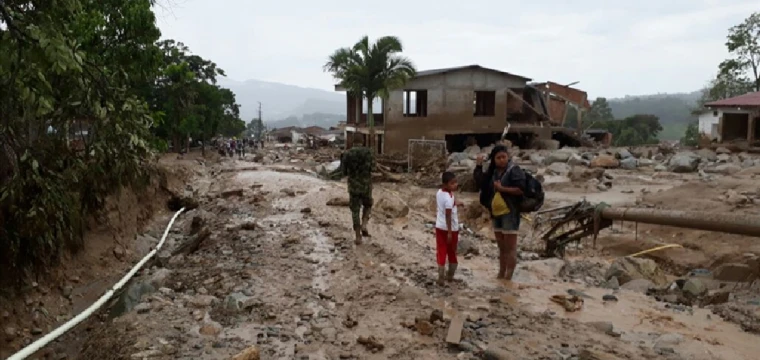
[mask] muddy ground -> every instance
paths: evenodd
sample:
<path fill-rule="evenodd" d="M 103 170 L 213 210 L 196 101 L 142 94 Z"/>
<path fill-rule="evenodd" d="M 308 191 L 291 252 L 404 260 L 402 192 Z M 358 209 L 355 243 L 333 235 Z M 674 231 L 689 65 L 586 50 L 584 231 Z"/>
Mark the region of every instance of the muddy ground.
<path fill-rule="evenodd" d="M 44 359 L 228 359 L 245 351 L 259 351 L 261 359 L 696 359 L 755 359 L 759 351 L 760 290 L 748 279 L 728 281 L 707 277 L 691 281 L 710 289 L 699 295 L 730 292 L 726 302 L 697 303 L 705 298 L 683 300 L 670 293 L 654 294 L 651 288 L 610 284 L 609 265 L 628 255 L 665 244 L 683 246 L 647 254 L 668 284 L 692 273 L 713 272 L 725 265 L 742 263 L 760 252 L 758 241 L 745 237 L 638 224 L 618 224 L 602 232 L 594 249 L 590 239 L 568 249 L 567 259 L 539 259 L 543 245 L 527 224 L 521 238 L 521 260 L 513 284 L 496 281 L 496 251 L 485 215 L 476 207 L 477 194 L 465 193 L 459 196 L 470 205 L 460 219 L 472 230 L 463 233 L 458 281 L 443 288 L 435 285 L 434 242 L 432 234 L 435 189 L 388 183 L 375 185 L 375 206 L 370 226 L 372 237 L 359 247 L 353 245 L 345 183 L 322 180 L 311 171 L 312 165 L 293 160 L 269 164 L 231 159 L 198 161 L 182 160 L 187 181 L 181 193 L 198 199 L 201 205 L 178 218 L 157 261 L 137 277 L 113 305 L 37 355 Z M 606 171 L 614 186 L 604 191 L 585 181 L 571 181 L 565 176 L 546 176 L 547 208 L 572 203 L 584 197 L 616 206 L 631 205 L 670 209 L 726 211 L 756 213 L 757 181 L 752 173 L 713 177 L 709 181 L 700 175 L 620 169 Z M 49 313 L 53 319 L 4 326 L 4 355 L 50 330 L 91 303 L 141 254 L 157 243 L 171 213 L 167 209 L 156 214 L 134 242 L 115 252 L 110 248 L 98 252 L 106 275 L 94 276 L 82 268 L 79 274 L 60 279 L 61 290 L 29 291 L 23 304 L 14 305 L 13 315 Z M 579 311 L 569 311 L 550 299 L 555 295 L 576 296 L 584 301 Z M 448 328 L 461 320 L 464 325 L 459 345 L 446 344 Z M 56 299 L 61 310 L 51 314 Z"/>

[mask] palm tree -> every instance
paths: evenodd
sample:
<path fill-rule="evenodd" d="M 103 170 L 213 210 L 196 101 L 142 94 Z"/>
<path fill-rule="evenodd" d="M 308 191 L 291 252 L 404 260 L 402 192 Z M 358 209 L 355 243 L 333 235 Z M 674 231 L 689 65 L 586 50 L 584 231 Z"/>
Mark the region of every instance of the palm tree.
<path fill-rule="evenodd" d="M 375 133 L 373 113 L 373 101 L 377 96 L 386 100 L 391 90 L 402 87 L 411 78 L 416 74 L 416 70 L 410 59 L 399 55 L 403 50 L 401 42 L 396 36 L 387 36 L 379 38 L 373 43 L 369 42 L 368 36 L 365 36 L 350 48 L 343 48 L 336 50 L 329 58 L 323 69 L 332 73 L 349 94 L 360 99 L 362 95 L 366 98 L 368 106 L 367 113 L 370 136 L 369 146 L 376 150 L 375 143 Z M 357 120 L 360 115 L 359 106 L 357 106 Z"/>

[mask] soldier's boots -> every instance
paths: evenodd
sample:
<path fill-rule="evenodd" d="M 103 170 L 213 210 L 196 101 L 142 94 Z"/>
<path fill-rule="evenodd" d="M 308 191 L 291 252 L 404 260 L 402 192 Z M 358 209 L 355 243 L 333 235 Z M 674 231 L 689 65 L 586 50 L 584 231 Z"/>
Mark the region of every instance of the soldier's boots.
<path fill-rule="evenodd" d="M 355 229 L 355 243 L 356 245 L 360 245 L 362 242 L 362 231 L 361 229 L 357 229 L 356 231 Z"/>

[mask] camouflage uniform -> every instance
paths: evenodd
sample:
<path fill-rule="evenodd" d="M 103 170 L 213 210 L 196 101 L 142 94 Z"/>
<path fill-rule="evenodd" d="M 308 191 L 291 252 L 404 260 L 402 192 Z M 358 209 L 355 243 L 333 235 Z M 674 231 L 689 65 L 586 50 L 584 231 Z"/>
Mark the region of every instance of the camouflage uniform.
<path fill-rule="evenodd" d="M 355 147 L 343 153 L 341 161 L 341 168 L 344 175 L 348 176 L 349 205 L 352 215 L 353 227 L 355 231 L 361 230 L 366 231 L 362 226 L 362 219 L 365 226 L 369 217 L 370 211 L 373 204 L 372 193 L 372 181 L 371 176 L 375 166 L 373 155 L 370 149 L 366 147 Z M 360 220 L 360 212 L 363 206 L 363 217 Z"/>

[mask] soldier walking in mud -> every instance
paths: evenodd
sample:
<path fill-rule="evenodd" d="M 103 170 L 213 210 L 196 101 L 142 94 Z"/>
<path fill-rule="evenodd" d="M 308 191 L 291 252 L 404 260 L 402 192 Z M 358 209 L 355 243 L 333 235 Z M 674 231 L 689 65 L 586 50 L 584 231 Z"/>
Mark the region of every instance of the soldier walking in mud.
<path fill-rule="evenodd" d="M 361 244 L 363 236 L 370 237 L 367 227 L 373 202 L 371 176 L 375 166 L 372 151 L 368 148 L 364 146 L 364 139 L 362 135 L 356 134 L 354 138 L 353 147 L 342 155 L 341 162 L 341 167 L 343 174 L 348 177 L 349 206 L 352 214 L 353 229 L 356 237 L 355 240 L 357 245 Z M 360 220 L 360 211 L 362 212 Z"/>

